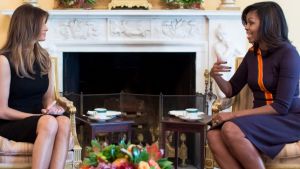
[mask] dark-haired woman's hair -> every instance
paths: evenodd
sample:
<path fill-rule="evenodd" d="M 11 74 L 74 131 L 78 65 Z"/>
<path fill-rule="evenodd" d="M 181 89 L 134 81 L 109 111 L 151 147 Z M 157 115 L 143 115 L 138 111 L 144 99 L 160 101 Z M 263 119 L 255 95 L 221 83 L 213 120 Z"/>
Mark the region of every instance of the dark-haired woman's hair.
<path fill-rule="evenodd" d="M 242 21 L 244 25 L 248 23 L 247 22 L 246 17 L 249 12 L 256 12 L 260 20 L 260 25 L 258 34 L 259 38 L 259 41 L 262 41 L 266 43 L 269 48 L 273 48 L 279 46 L 285 42 L 290 42 L 288 38 L 288 28 L 287 23 L 282 9 L 277 3 L 270 1 L 266 1 L 268 2 L 263 2 L 255 3 L 245 8 L 242 14 Z M 254 44 L 255 46 L 258 44 Z"/>
<path fill-rule="evenodd" d="M 42 28 L 43 22 L 47 21 L 49 14 L 45 11 L 37 7 L 35 7 L 29 4 L 25 4 L 20 6 L 15 10 L 13 14 L 10 22 L 7 40 L 0 52 L 0 54 L 10 53 L 8 58 L 12 64 L 18 76 L 32 78 L 32 74 L 36 74 L 35 73 L 33 66 L 35 62 L 38 64 L 41 70 L 41 74 L 44 75 L 48 73 L 51 66 L 51 61 L 48 52 L 39 45 L 38 39 Z"/>

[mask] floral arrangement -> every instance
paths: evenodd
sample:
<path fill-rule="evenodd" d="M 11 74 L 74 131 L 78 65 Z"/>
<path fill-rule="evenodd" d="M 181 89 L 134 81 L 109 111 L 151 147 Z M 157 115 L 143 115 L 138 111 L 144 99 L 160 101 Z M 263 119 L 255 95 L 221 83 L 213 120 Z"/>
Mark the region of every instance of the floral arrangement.
<path fill-rule="evenodd" d="M 95 4 L 97 0 L 58 0 L 59 5 L 63 7 L 76 7 L 80 8 L 83 7 L 83 8 L 87 6 L 90 6 Z"/>
<path fill-rule="evenodd" d="M 205 2 L 203 1 L 205 0 L 163 0 L 168 4 L 166 5 L 170 8 L 180 8 L 181 4 L 184 8 L 199 8 L 203 9 L 202 8 L 200 5 Z"/>
<path fill-rule="evenodd" d="M 146 145 L 146 148 L 139 145 L 131 144 L 125 144 L 124 139 L 117 145 L 112 144 L 107 146 L 102 145 L 96 140 L 91 140 L 91 146 L 86 146 L 86 155 L 80 169 L 173 169 L 172 162 L 165 158 L 162 158 L 162 154 L 159 150 L 157 143 L 153 143 L 152 145 Z"/>

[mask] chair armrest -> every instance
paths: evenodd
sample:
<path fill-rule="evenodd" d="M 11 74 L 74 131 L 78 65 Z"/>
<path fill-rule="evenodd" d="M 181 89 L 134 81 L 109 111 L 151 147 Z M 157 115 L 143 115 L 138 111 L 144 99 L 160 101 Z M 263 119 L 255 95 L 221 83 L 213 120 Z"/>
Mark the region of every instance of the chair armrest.
<path fill-rule="evenodd" d="M 234 98 L 219 98 L 221 99 L 216 99 L 212 106 L 212 110 L 213 114 L 218 113 L 221 111 L 226 109 L 232 106 L 234 102 Z"/>
<path fill-rule="evenodd" d="M 73 102 L 64 97 L 58 96 L 56 99 L 57 103 L 61 106 L 68 112 L 71 114 L 75 114 L 76 112 L 76 108 L 73 104 Z"/>
<path fill-rule="evenodd" d="M 77 135 L 76 126 L 76 111 L 77 111 L 75 106 L 74 106 L 73 102 L 64 97 L 58 96 L 56 98 L 57 103 L 61 106 L 68 112 L 70 113 L 71 129 L 71 137 L 73 137 L 74 143 L 74 148 L 73 146 L 74 154 L 74 161 L 78 162 L 78 166 L 81 162 L 81 154 L 82 148 L 79 143 Z"/>

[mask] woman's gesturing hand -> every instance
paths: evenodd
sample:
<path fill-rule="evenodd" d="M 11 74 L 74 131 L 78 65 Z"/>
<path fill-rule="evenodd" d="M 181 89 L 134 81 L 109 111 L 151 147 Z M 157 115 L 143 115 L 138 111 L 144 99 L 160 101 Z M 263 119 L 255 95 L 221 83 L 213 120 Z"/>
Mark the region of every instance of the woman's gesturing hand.
<path fill-rule="evenodd" d="M 63 108 L 59 105 L 58 105 L 56 101 L 54 101 L 45 109 L 43 109 L 41 110 L 43 114 L 59 115 L 61 115 L 65 112 L 64 108 Z"/>
<path fill-rule="evenodd" d="M 230 66 L 226 66 L 223 64 L 227 64 L 227 62 L 225 61 L 217 61 L 217 63 L 216 61 L 211 69 L 210 73 L 211 77 L 215 78 L 217 76 L 222 76 L 222 72 L 230 72 L 231 68 Z"/>

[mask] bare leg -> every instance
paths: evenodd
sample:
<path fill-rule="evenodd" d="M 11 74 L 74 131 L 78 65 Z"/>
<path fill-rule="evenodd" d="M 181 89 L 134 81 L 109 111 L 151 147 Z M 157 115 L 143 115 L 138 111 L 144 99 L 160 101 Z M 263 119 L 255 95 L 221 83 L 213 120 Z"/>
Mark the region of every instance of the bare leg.
<path fill-rule="evenodd" d="M 224 143 L 223 139 L 221 136 L 221 131 L 217 129 L 213 130 L 209 130 L 207 134 L 208 144 L 213 154 L 215 159 L 220 167 L 223 169 L 240 169 L 242 168 L 238 162 L 233 156 Z"/>
<path fill-rule="evenodd" d="M 242 166 L 246 169 L 265 169 L 263 162 L 259 153 L 257 150 L 250 141 L 246 138 L 244 134 L 237 125 L 232 122 L 227 122 L 223 125 L 221 133 L 225 143 L 229 148 L 232 153 L 238 160 Z"/>
<path fill-rule="evenodd" d="M 70 121 L 68 117 L 64 116 L 58 116 L 56 118 L 58 125 L 58 129 L 54 144 L 54 148 L 53 151 L 50 165 L 50 169 L 63 169 L 65 164 L 67 154 L 69 146 L 70 132 Z"/>
<path fill-rule="evenodd" d="M 54 141 L 58 127 L 56 119 L 53 116 L 45 115 L 39 119 L 37 126 L 37 137 L 35 141 L 33 146 L 32 161 L 32 169 L 48 169 L 51 157 Z"/>

